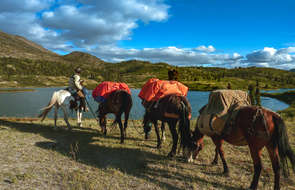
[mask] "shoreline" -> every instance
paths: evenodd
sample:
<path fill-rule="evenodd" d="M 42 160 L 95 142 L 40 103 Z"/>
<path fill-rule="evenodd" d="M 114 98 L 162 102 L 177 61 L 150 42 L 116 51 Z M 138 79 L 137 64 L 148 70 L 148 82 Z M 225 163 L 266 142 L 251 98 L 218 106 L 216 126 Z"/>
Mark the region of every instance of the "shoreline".
<path fill-rule="evenodd" d="M 1 89 L 0 87 L 0 93 L 11 93 L 26 92 L 33 92 L 37 91 L 37 90 L 30 88 L 26 89 L 28 88 L 11 88 Z"/>

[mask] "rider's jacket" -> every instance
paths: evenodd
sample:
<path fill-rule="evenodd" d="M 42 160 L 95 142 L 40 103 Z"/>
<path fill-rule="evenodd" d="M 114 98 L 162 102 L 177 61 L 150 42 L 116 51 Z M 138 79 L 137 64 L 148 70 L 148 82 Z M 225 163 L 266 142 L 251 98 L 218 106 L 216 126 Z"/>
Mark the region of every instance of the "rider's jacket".
<path fill-rule="evenodd" d="M 78 74 L 74 74 L 70 77 L 69 82 L 69 88 L 74 91 L 78 91 L 83 89 L 83 86 L 81 84 L 81 80 L 79 75 Z"/>

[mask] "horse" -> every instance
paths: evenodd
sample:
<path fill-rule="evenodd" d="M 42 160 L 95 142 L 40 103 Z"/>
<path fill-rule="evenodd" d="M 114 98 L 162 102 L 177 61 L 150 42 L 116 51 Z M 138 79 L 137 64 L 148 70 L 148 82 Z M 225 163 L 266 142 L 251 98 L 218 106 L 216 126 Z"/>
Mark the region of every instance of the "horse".
<path fill-rule="evenodd" d="M 156 102 L 147 102 L 145 105 L 145 112 L 143 120 L 143 125 L 146 138 L 153 123 L 157 137 L 157 148 L 160 148 L 162 142 L 160 138 L 159 133 L 157 121 L 160 120 L 160 121 L 168 123 L 169 128 L 172 135 L 173 140 L 173 144 L 171 150 L 168 155 L 168 157 L 172 157 L 176 155 L 176 152 L 178 140 L 178 135 L 176 127 L 178 121 L 179 123 L 179 128 L 180 134 L 181 146 L 192 146 L 189 144 L 191 141 L 189 134 L 190 130 L 190 123 L 189 119 L 191 112 L 191 107 L 186 97 L 173 94 L 169 94 L 160 99 Z"/>
<path fill-rule="evenodd" d="M 71 94 L 69 91 L 65 90 L 61 89 L 63 90 L 60 90 L 53 92 L 52 96 L 47 106 L 41 109 L 42 110 L 43 110 L 39 115 L 38 117 L 42 119 L 40 120 L 43 121 L 46 117 L 49 112 L 52 108 L 53 107 L 55 107 L 54 118 L 54 127 L 57 128 L 57 126 L 56 121 L 57 123 L 58 110 L 60 107 L 63 111 L 64 115 L 64 119 L 67 125 L 68 129 L 71 129 L 71 126 L 68 120 L 68 115 L 66 107 L 65 100 L 69 99 L 71 98 Z M 77 113 L 77 122 L 79 127 L 82 127 L 82 114 L 83 106 L 81 103 L 79 107 L 78 107 L 76 102 L 72 100 L 70 102 L 70 109 L 76 109 Z"/>
<path fill-rule="evenodd" d="M 280 189 L 280 168 L 282 167 L 284 176 L 288 177 L 289 173 L 287 159 L 288 158 L 291 163 L 293 172 L 295 173 L 295 155 L 290 146 L 285 125 L 283 120 L 277 113 L 261 107 L 253 106 L 244 106 L 239 108 L 236 116 L 231 122 L 226 122 L 223 134 L 210 136 L 216 146 L 214 159 L 212 164 L 217 164 L 218 160 L 218 153 L 222 160 L 224 170 L 224 174 L 229 174 L 228 166 L 224 157 L 224 153 L 222 147 L 223 142 L 225 141 L 235 146 L 241 146 L 246 145 L 249 147 L 254 166 L 254 173 L 250 188 L 253 190 L 257 189 L 259 179 L 262 168 L 261 153 L 263 147 L 267 148 L 269 156 L 271 160 L 274 174 L 274 189 L 276 190 Z M 196 126 L 194 133 L 193 131 L 192 139 L 195 147 L 189 151 L 187 155 L 188 161 L 192 161 L 203 148 L 203 140 L 204 136 Z"/>
<path fill-rule="evenodd" d="M 100 126 L 104 135 L 106 135 L 107 134 L 106 123 L 107 125 L 106 116 L 108 113 L 112 113 L 115 115 L 115 119 L 113 123 L 113 125 L 117 123 L 119 124 L 121 135 L 121 139 L 120 143 L 124 143 L 124 139 L 126 136 L 126 129 L 128 125 L 129 114 L 132 107 L 132 100 L 131 96 L 127 91 L 123 90 L 116 90 L 109 94 L 107 98 L 102 102 L 99 104 L 97 112 L 98 114 Z M 124 124 L 124 129 L 123 127 L 121 117 L 124 112 L 124 119 L 125 117 Z"/>

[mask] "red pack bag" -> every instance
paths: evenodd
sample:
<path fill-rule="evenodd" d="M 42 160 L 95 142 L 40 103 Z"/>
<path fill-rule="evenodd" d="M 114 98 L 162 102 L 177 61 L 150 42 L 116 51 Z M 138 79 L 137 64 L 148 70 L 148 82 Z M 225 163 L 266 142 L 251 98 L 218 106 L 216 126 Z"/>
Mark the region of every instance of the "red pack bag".
<path fill-rule="evenodd" d="M 165 96 L 169 94 L 176 94 L 182 96 L 187 96 L 188 91 L 188 87 L 177 81 L 160 80 L 155 78 L 152 78 L 147 81 L 142 88 L 138 96 L 142 99 L 146 101 L 156 101 Z"/>
<path fill-rule="evenodd" d="M 124 90 L 130 94 L 131 94 L 131 92 L 127 84 L 125 83 L 113 82 L 107 81 L 105 81 L 101 83 L 93 90 L 92 95 L 94 99 L 98 101 L 99 100 L 101 99 L 102 100 L 107 98 L 109 94 L 117 90 Z"/>

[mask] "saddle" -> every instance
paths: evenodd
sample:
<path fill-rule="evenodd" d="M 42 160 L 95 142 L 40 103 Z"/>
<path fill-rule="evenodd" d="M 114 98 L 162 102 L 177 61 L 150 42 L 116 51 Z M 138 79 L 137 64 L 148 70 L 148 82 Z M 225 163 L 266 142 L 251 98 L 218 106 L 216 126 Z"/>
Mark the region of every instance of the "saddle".
<path fill-rule="evenodd" d="M 71 99 L 70 102 L 70 109 L 74 109 L 76 110 L 80 108 L 84 111 L 88 112 L 88 109 L 86 105 L 86 98 L 82 90 L 80 90 L 74 93 L 71 93 L 71 94 L 74 99 Z M 69 90 L 67 91 L 71 92 L 68 88 L 64 90 Z M 79 104 L 80 101 L 80 106 Z"/>
<path fill-rule="evenodd" d="M 236 116 L 240 107 L 250 105 L 250 100 L 247 92 L 239 90 L 217 90 L 211 92 L 209 98 L 208 104 L 201 108 L 199 112 L 200 113 L 197 124 L 200 132 L 209 136 L 216 135 L 220 135 L 224 134 L 225 126 L 232 122 Z M 231 130 L 228 128 L 226 128 L 226 131 Z"/>

